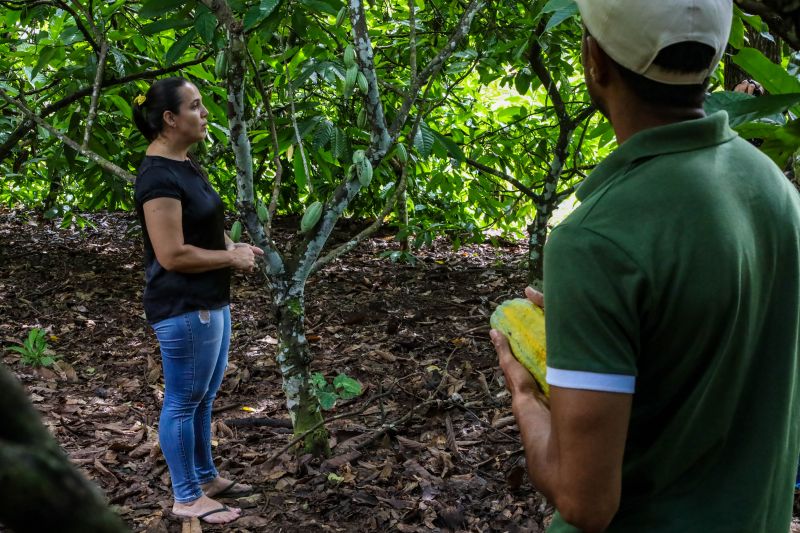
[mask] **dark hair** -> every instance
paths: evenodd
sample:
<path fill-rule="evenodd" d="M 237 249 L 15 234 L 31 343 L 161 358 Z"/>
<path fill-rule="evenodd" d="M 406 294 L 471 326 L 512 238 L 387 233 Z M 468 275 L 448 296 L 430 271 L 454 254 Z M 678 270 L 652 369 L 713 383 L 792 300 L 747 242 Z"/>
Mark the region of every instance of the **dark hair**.
<path fill-rule="evenodd" d="M 186 78 L 177 77 L 171 77 L 158 80 L 151 86 L 144 96 L 144 101 L 139 103 L 140 98 L 135 99 L 132 110 L 135 124 L 140 131 L 148 141 L 153 141 L 164 128 L 163 115 L 165 111 L 170 111 L 178 115 L 181 102 L 179 88 L 190 83 Z"/>
<path fill-rule="evenodd" d="M 701 106 L 704 100 L 708 82 L 708 78 L 701 84 L 681 85 L 674 85 L 657 82 L 635 73 L 615 62 L 622 78 L 632 91 L 642 100 L 651 104 L 663 106 L 692 107 Z M 698 42 L 691 41 L 673 44 L 661 50 L 652 63 L 663 69 L 679 73 L 696 73 L 707 69 L 715 57 L 715 51 L 711 46 Z"/>

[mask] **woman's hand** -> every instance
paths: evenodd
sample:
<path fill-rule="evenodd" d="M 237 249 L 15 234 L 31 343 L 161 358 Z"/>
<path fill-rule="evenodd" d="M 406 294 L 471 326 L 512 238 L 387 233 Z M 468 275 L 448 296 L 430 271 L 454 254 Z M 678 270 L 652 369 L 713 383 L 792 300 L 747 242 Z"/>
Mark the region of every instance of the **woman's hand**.
<path fill-rule="evenodd" d="M 231 254 L 232 268 L 245 271 L 253 271 L 255 267 L 255 259 L 256 255 L 262 255 L 265 253 L 259 248 L 243 243 L 238 243 L 228 250 Z"/>

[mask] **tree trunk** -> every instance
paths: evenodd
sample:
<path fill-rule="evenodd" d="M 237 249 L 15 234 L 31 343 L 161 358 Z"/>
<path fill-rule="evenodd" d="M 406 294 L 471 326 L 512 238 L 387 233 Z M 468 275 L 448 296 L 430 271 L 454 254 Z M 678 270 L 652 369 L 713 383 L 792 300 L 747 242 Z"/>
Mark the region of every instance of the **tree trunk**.
<path fill-rule="evenodd" d="M 283 386 L 295 436 L 299 436 L 317 426 L 304 440 L 305 451 L 316 456 L 326 456 L 330 454 L 327 429 L 322 425 L 323 417 L 318 399 L 310 381 L 310 363 L 313 359 L 305 336 L 304 313 L 304 296 L 302 290 L 279 297 L 276 302 L 279 344 L 276 358 L 282 374 Z"/>
<path fill-rule="evenodd" d="M 543 291 L 543 268 L 544 248 L 547 236 L 548 227 L 548 223 L 551 217 L 553 207 L 545 203 L 536 203 L 536 214 L 532 223 L 528 226 L 529 236 L 528 284 L 531 287 L 539 291 Z"/>
<path fill-rule="evenodd" d="M 5 367 L 0 365 L 0 430 L 0 484 L 4 488 L 0 502 L 0 522 L 17 533 L 48 531 L 64 533 L 116 533 L 129 531 L 120 518 L 109 509 L 98 489 L 74 468 L 57 443 L 42 424 L 38 413 L 29 402 L 21 385 Z"/>
<path fill-rule="evenodd" d="M 408 228 L 409 218 L 407 203 L 407 192 L 404 190 L 399 196 L 397 200 L 397 214 L 402 229 Z M 400 246 L 401 251 L 406 252 L 410 251 L 410 237 L 407 230 L 404 237 L 405 238 L 401 239 Z"/>

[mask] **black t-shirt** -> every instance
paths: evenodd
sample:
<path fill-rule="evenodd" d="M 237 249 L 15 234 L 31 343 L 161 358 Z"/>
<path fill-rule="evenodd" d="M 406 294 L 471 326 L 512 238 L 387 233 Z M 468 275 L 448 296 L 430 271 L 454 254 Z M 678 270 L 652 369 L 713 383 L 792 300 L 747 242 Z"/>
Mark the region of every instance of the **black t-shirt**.
<path fill-rule="evenodd" d="M 135 186 L 135 201 L 137 213 L 143 229 L 145 258 L 145 275 L 144 308 L 147 319 L 151 324 L 189 311 L 220 308 L 228 304 L 230 297 L 230 268 L 225 268 L 199 273 L 184 273 L 166 270 L 157 261 L 147 229 L 142 208 L 147 201 L 158 198 L 174 198 L 181 202 L 184 243 L 205 249 L 224 250 L 226 246 L 224 236 L 224 206 L 219 196 L 190 160 L 178 161 L 156 156 L 146 156 L 140 166 Z"/>

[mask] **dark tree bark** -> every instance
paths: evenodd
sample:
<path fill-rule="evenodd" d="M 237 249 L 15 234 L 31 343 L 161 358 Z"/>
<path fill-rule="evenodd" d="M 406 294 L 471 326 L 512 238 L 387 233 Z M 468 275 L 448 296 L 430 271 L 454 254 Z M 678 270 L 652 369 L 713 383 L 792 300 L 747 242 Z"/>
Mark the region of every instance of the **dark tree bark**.
<path fill-rule="evenodd" d="M 761 16 L 764 21 L 768 24 L 771 32 L 779 36 L 795 50 L 800 50 L 800 3 L 796 0 L 735 0 L 735 2 L 743 11 Z"/>
<path fill-rule="evenodd" d="M 0 453 L 0 485 L 3 489 L 0 501 L 0 522 L 17 533 L 49 531 L 63 533 L 117 533 L 130 531 L 121 519 L 109 509 L 99 490 L 73 467 L 55 440 L 42 424 L 38 413 L 29 402 L 21 385 L 4 366 L 0 365 Z"/>

